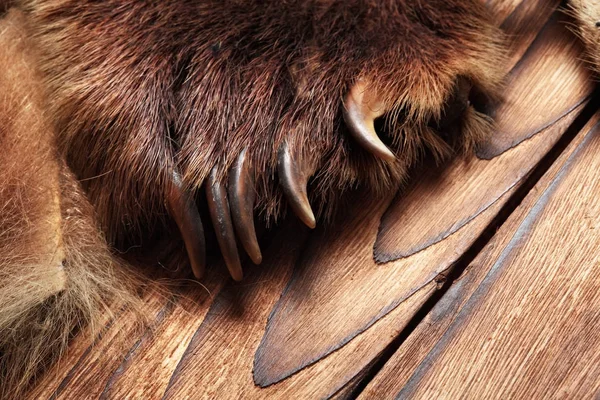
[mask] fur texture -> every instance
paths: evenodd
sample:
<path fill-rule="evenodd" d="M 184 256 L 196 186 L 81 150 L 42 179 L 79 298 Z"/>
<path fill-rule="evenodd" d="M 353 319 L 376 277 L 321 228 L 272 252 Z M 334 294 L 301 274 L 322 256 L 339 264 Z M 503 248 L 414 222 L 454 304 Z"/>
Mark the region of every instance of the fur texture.
<path fill-rule="evenodd" d="M 215 165 L 224 181 L 237 156 L 246 147 L 259 180 L 257 209 L 266 219 L 279 216 L 283 208 L 276 175 L 277 153 L 284 141 L 312 171 L 311 198 L 324 215 L 334 207 L 336 197 L 346 189 L 359 184 L 370 185 L 376 194 L 397 186 L 425 150 L 443 158 L 455 149 L 470 151 L 489 131 L 489 119 L 476 106 L 481 96 L 494 99 L 500 87 L 502 58 L 501 33 L 493 28 L 480 1 L 340 0 L 270 1 L 118 0 L 20 0 L 26 16 L 12 10 L 0 23 L 0 252 L 0 398 L 17 398 L 45 366 L 60 356 L 74 331 L 85 325 L 97 326 L 99 320 L 122 307 L 141 309 L 136 291 L 140 284 L 127 267 L 113 258 L 95 223 L 96 212 L 112 243 L 139 236 L 165 223 L 165 199 L 173 169 L 182 172 L 186 187 L 198 192 Z M 366 152 L 349 137 L 342 118 L 341 99 L 357 81 L 363 81 L 391 107 L 377 127 L 398 157 L 394 164 L 385 164 Z M 590 64 L 600 73 L 600 3 L 595 0 L 570 0 L 578 32 L 588 47 Z M 450 128 L 442 123 L 455 86 L 462 77 L 474 84 L 473 101 Z M 63 158 L 84 183 L 93 208 Z M 0 16 L 15 1 L 0 0 Z M 33 65 L 42 70 L 43 85 Z M 38 48 L 40 58 L 34 57 L 31 48 Z"/>
<path fill-rule="evenodd" d="M 74 178 L 57 155 L 52 128 L 43 113 L 43 91 L 35 72 L 21 13 L 10 11 L 0 22 L 0 148 L 0 305 L 0 398 L 17 399 L 39 371 L 63 352 L 73 331 L 87 324 L 94 331 L 97 321 L 115 311 L 117 307 L 128 307 L 139 311 L 140 303 L 136 294 L 135 278 L 113 259 L 93 219 L 94 211 Z"/>
<path fill-rule="evenodd" d="M 482 98 L 495 99 L 500 86 L 502 54 L 500 32 L 493 27 L 479 0 L 426 1 L 392 0 L 221 1 L 169 0 L 17 0 L 24 13 L 11 12 L 0 25 L 0 137 L 4 151 L 0 158 L 0 320 L 0 376 L 3 396 L 16 397 L 45 365 L 60 355 L 74 329 L 95 323 L 121 306 L 137 309 L 136 278 L 121 264 L 115 261 L 96 226 L 95 215 L 111 243 L 119 244 L 149 236 L 156 228 L 168 226 L 166 200 L 174 170 L 181 173 L 185 187 L 197 193 L 214 167 L 224 182 L 236 158 L 245 148 L 257 177 L 257 210 L 266 220 L 279 216 L 285 207 L 277 180 L 277 155 L 284 142 L 312 174 L 310 197 L 323 216 L 335 208 L 335 200 L 346 189 L 360 184 L 369 185 L 376 194 L 396 188 L 422 153 L 428 151 L 441 158 L 456 150 L 471 150 L 490 130 L 490 119 L 478 108 Z M 377 125 L 382 138 L 398 157 L 393 164 L 378 160 L 350 138 L 342 117 L 342 97 L 359 81 L 390 108 Z M 454 91 L 463 78 L 473 85 L 468 106 L 446 126 Z M 76 178 L 80 180 L 91 203 L 85 197 Z M 39 83 L 36 67 L 44 78 Z"/>
<path fill-rule="evenodd" d="M 47 80 L 61 148 L 78 177 L 82 179 L 111 242 L 153 230 L 166 214 L 165 200 L 174 168 L 182 173 L 185 186 L 197 192 L 215 165 L 223 182 L 240 152 L 246 147 L 257 178 L 257 209 L 266 219 L 280 215 L 283 203 L 276 177 L 277 151 L 286 141 L 295 157 L 313 171 L 310 194 L 312 203 L 324 214 L 335 207 L 335 198 L 347 188 L 361 184 L 370 185 L 375 194 L 396 187 L 424 150 L 440 156 L 448 155 L 452 148 L 434 128 L 460 76 L 470 80 L 478 92 L 494 98 L 501 82 L 501 33 L 491 25 L 483 5 L 477 0 L 394 1 L 390 0 L 220 1 L 169 0 L 159 1 L 25 0 L 24 5 L 30 18 L 30 27 L 43 54 L 41 66 Z M 399 157 L 391 165 L 374 158 L 348 137 L 341 115 L 341 99 L 358 80 L 366 82 L 391 108 L 381 123 L 383 138 Z M 451 143 L 456 148 L 471 149 L 489 130 L 489 119 L 470 105 L 459 120 L 463 132 Z"/>

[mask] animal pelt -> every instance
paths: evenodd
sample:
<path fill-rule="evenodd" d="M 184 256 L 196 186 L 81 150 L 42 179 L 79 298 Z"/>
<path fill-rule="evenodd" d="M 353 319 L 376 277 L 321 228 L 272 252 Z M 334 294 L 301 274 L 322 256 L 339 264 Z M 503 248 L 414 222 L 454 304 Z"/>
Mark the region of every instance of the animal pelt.
<path fill-rule="evenodd" d="M 0 398 L 17 399 L 39 372 L 63 352 L 73 332 L 84 326 L 94 331 L 99 320 L 115 312 L 117 307 L 128 307 L 134 311 L 140 309 L 136 279 L 122 264 L 113 258 L 93 218 L 94 212 L 77 182 L 56 151 L 52 126 L 44 112 L 43 88 L 36 73 L 22 13 L 12 10 L 0 22 L 0 173 Z"/>
<path fill-rule="evenodd" d="M 303 1 L 131 0 L 15 0 L 24 13 L 11 11 L 0 26 L 0 138 L 4 152 L 0 157 L 0 302 L 0 376 L 4 393 L 13 397 L 47 364 L 60 355 L 73 331 L 115 311 L 115 306 L 137 307 L 136 278 L 112 256 L 97 223 L 112 246 L 137 242 L 169 226 L 168 219 L 178 212 L 169 202 L 176 183 L 203 204 L 202 190 L 211 175 L 214 185 L 227 187 L 229 176 L 241 153 L 248 156 L 257 200 L 253 210 L 267 220 L 279 217 L 287 205 L 280 187 L 282 149 L 288 151 L 295 167 L 310 178 L 310 200 L 323 217 L 336 208 L 336 200 L 344 190 L 362 183 L 378 194 L 396 189 L 414 163 L 427 151 L 440 159 L 456 151 L 469 151 L 491 132 L 485 105 L 498 97 L 502 76 L 502 37 L 479 0 L 307 0 Z M 384 161 L 358 143 L 347 124 L 348 94 L 355 92 L 382 113 L 375 127 L 395 157 Z"/>
<path fill-rule="evenodd" d="M 443 157 L 458 149 L 472 149 L 490 130 L 490 120 L 479 107 L 484 99 L 495 99 L 502 79 L 501 33 L 491 24 L 484 6 L 479 0 L 349 0 L 264 1 L 254 0 L 166 0 L 162 1 L 22 0 L 35 41 L 43 53 L 40 64 L 50 91 L 51 109 L 60 137 L 60 147 L 78 177 L 85 180 L 85 187 L 111 243 L 153 230 L 169 212 L 164 202 L 171 188 L 173 171 L 180 172 L 185 187 L 196 194 L 214 169 L 217 181 L 226 185 L 228 173 L 245 148 L 256 179 L 256 212 L 266 219 L 278 216 L 286 204 L 277 183 L 278 155 L 285 143 L 294 159 L 312 177 L 309 192 L 312 204 L 324 214 L 334 209 L 339 193 L 360 183 L 371 187 L 375 195 L 396 187 L 405 178 L 407 170 L 426 150 Z M 355 84 L 363 84 L 387 110 L 379 125 L 381 137 L 397 156 L 394 162 L 385 162 L 371 155 L 349 137 L 343 118 L 343 97 Z M 460 112 L 458 135 L 438 130 L 451 96 L 462 78 L 468 81 L 470 105 Z"/>

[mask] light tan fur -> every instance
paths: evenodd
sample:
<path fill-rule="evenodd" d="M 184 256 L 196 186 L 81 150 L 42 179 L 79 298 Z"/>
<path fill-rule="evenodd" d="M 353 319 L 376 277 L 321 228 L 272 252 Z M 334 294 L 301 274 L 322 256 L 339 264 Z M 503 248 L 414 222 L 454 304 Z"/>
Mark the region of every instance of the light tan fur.
<path fill-rule="evenodd" d="M 46 365 L 61 355 L 73 333 L 85 325 L 96 331 L 98 321 L 122 307 L 140 310 L 136 280 L 126 268 L 112 257 L 93 218 L 95 212 L 80 189 L 79 184 L 61 160 L 55 148 L 53 129 L 44 112 L 42 88 L 32 60 L 31 48 L 20 11 L 10 11 L 0 22 L 0 166 L 0 398 L 16 399 Z"/>

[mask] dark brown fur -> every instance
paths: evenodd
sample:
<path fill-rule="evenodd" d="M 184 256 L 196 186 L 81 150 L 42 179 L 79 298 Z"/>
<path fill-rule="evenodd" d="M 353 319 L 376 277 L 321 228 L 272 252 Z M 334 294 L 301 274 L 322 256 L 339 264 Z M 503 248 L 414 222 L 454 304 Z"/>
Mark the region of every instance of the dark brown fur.
<path fill-rule="evenodd" d="M 451 149 L 431 126 L 439 118 L 458 76 L 468 77 L 482 93 L 495 94 L 500 83 L 501 35 L 491 24 L 483 7 L 478 0 L 382 1 L 353 0 L 265 1 L 208 1 L 176 0 L 154 1 L 26 0 L 32 31 L 44 55 L 41 65 L 51 89 L 52 113 L 56 118 L 61 147 L 79 177 L 87 180 L 85 186 L 112 241 L 151 229 L 166 215 L 164 204 L 172 169 L 180 169 L 187 187 L 198 190 L 213 167 L 219 166 L 223 180 L 240 151 L 246 146 L 259 178 L 257 211 L 267 218 L 280 214 L 281 198 L 276 181 L 277 149 L 287 140 L 294 154 L 315 169 L 311 193 L 312 202 L 322 211 L 334 209 L 333 200 L 344 190 L 359 183 L 371 186 L 376 194 L 395 186 L 404 179 L 407 169 L 426 149 L 445 156 Z M 395 108 L 386 117 L 387 141 L 399 156 L 395 164 L 385 164 L 367 153 L 347 136 L 341 117 L 341 98 L 358 78 L 365 80 Z M 461 122 L 464 129 L 456 147 L 472 148 L 489 129 L 489 120 L 470 106 Z"/>
<path fill-rule="evenodd" d="M 363 183 L 379 193 L 395 188 L 425 150 L 444 157 L 454 149 L 469 150 L 489 132 L 490 119 L 469 105 L 457 121 L 462 132 L 452 141 L 437 129 L 458 77 L 466 78 L 482 93 L 495 98 L 501 81 L 501 35 L 491 24 L 483 7 L 477 0 L 384 1 L 336 0 L 283 1 L 107 0 L 22 0 L 26 23 L 18 13 L 9 14 L 0 33 L 0 89 L 11 96 L 0 105 L 0 138 L 6 151 L 0 159 L 0 198 L 5 211 L 0 222 L 0 371 L 4 396 L 23 389 L 37 372 L 62 352 L 72 331 L 85 324 L 91 324 L 123 303 L 136 308 L 135 279 L 113 259 L 95 225 L 95 213 L 111 242 L 136 241 L 167 221 L 165 201 L 173 170 L 181 171 L 186 187 L 198 192 L 212 168 L 217 166 L 223 180 L 240 152 L 246 147 L 258 177 L 258 211 L 267 219 L 279 216 L 284 208 L 276 177 L 277 153 L 283 142 L 315 172 L 311 185 L 311 199 L 323 216 L 335 208 L 334 200 L 347 188 Z M 394 164 L 384 163 L 365 151 L 349 137 L 343 121 L 341 100 L 349 88 L 362 79 L 392 107 L 381 123 L 386 142 L 399 156 Z M 90 205 L 63 160 L 63 156 L 82 182 L 94 207 Z M 39 67 L 44 78 L 41 86 L 33 66 Z M 40 54 L 34 58 L 31 46 Z M 49 340 L 57 346 L 44 346 Z"/>
<path fill-rule="evenodd" d="M 218 166 L 223 180 L 239 153 L 246 147 L 259 176 L 257 209 L 266 219 L 280 215 L 283 203 L 276 181 L 276 152 L 286 140 L 297 155 L 316 170 L 310 197 L 325 216 L 339 194 L 353 185 L 366 184 L 377 194 L 397 186 L 425 150 L 444 157 L 454 149 L 469 150 L 489 132 L 489 118 L 470 106 L 458 121 L 462 132 L 451 144 L 436 128 L 458 77 L 467 77 L 480 92 L 495 98 L 501 81 L 501 35 L 490 23 L 479 0 L 389 0 L 223 1 L 165 0 L 23 0 L 19 3 L 27 12 L 27 34 L 23 17 L 14 11 L 0 23 L 0 166 L 0 397 L 16 398 L 44 366 L 60 355 L 73 331 L 124 305 L 138 307 L 135 278 L 112 257 L 94 221 L 95 211 L 61 157 L 63 153 L 83 183 L 112 242 L 143 235 L 165 221 L 165 199 L 172 169 L 181 170 L 187 187 L 198 191 L 213 167 Z M 381 162 L 359 147 L 347 134 L 341 115 L 341 98 L 359 78 L 367 82 L 393 106 L 382 125 L 388 144 L 399 157 L 394 165 Z M 578 32 L 587 46 L 591 65 L 600 72 L 600 5 L 590 0 L 570 1 Z M 42 69 L 46 85 L 40 85 L 33 64 Z M 34 61 L 30 44 L 34 42 L 42 57 Z M 0 0 L 0 15 L 15 1 Z M 59 132 L 59 153 L 56 149 L 54 130 Z M 43 94 L 49 88 L 48 113 Z"/>

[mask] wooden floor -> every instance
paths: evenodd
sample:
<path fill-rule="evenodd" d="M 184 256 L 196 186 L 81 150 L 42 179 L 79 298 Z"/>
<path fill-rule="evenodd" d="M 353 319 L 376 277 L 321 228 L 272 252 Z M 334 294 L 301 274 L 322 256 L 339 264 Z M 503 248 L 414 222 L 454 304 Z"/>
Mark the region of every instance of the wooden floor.
<path fill-rule="evenodd" d="M 136 333 L 126 312 L 108 324 L 94 345 L 82 336 L 75 339 L 65 359 L 45 376 L 32 398 L 189 399 L 212 398 L 249 399 L 359 398 L 600 399 L 600 128 L 593 82 L 582 61 L 582 47 L 564 24 L 569 20 L 558 10 L 559 0 L 492 0 L 490 5 L 511 39 L 511 59 L 505 103 L 497 110 L 498 132 L 476 158 L 460 159 L 437 169 L 423 168 L 418 181 L 397 197 L 375 202 L 367 194 L 355 193 L 351 207 L 331 225 L 310 232 L 291 218 L 263 239 L 265 259 L 262 267 L 247 265 L 248 276 L 243 283 L 232 283 L 221 264 L 203 285 L 184 284 L 173 299 L 148 294 L 147 306 L 154 317 L 151 330 Z M 107 358 L 104 349 L 122 345 L 122 358 Z M 117 332 L 128 331 L 125 342 L 116 342 Z"/>

